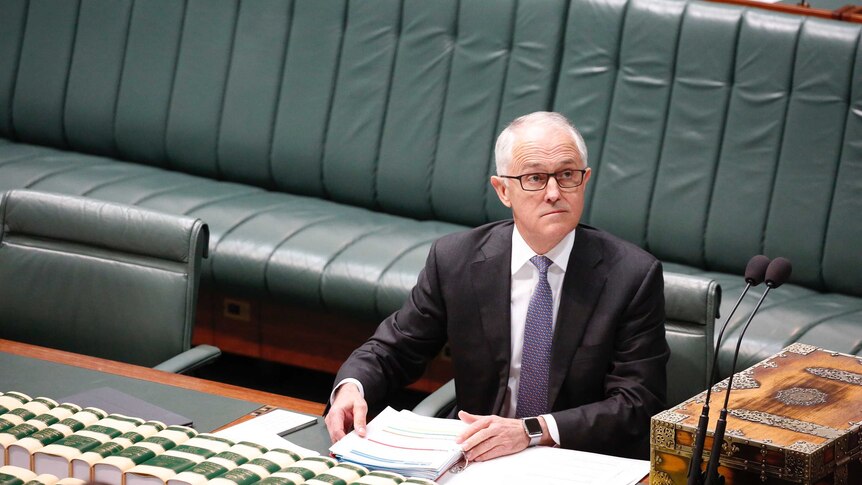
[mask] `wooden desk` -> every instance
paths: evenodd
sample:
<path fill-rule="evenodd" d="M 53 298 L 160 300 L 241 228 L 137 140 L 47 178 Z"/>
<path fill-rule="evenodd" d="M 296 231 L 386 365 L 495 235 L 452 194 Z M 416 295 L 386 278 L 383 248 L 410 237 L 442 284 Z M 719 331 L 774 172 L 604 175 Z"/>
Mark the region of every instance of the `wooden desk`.
<path fill-rule="evenodd" d="M 90 389 L 101 387 L 111 387 L 192 419 L 198 431 L 211 431 L 231 422 L 242 419 L 265 405 L 274 406 L 319 417 L 325 408 L 323 404 L 157 370 L 129 364 L 0 339 L 0 391 L 19 391 L 35 396 L 44 396 L 56 399 Z M 297 444 L 324 453 L 328 453 L 329 439 L 321 418 L 318 418 L 318 424 L 286 437 Z"/>

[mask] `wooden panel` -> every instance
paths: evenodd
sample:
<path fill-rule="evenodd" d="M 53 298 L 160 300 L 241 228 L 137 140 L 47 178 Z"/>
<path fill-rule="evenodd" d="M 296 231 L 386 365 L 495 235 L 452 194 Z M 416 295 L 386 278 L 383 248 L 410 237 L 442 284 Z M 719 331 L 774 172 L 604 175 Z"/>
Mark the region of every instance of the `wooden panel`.
<path fill-rule="evenodd" d="M 714 2 L 731 4 L 770 10 L 792 14 L 809 16 L 853 22 L 862 22 L 862 12 L 858 6 L 849 5 L 833 11 L 792 4 L 772 3 L 767 3 L 757 0 L 709 0 Z"/>
<path fill-rule="evenodd" d="M 265 301 L 262 305 L 261 322 L 261 359 L 335 374 L 351 352 L 372 335 L 379 322 L 365 321 L 305 307 Z M 425 392 L 432 392 L 452 378 L 451 362 L 442 356 L 432 362 L 423 377 L 408 388 Z"/>
<path fill-rule="evenodd" d="M 198 299 L 195 317 L 195 322 L 192 334 L 192 345 L 198 345 L 205 344 L 214 345 L 214 337 L 213 324 L 214 312 L 213 308 L 214 302 L 214 296 L 212 292 L 206 289 L 201 288 L 198 295 Z"/>
<path fill-rule="evenodd" d="M 258 301 L 246 298 L 225 297 L 224 295 L 217 294 L 214 299 L 213 336 L 213 344 L 225 352 L 252 357 L 261 357 L 261 330 L 260 315 L 262 304 Z"/>

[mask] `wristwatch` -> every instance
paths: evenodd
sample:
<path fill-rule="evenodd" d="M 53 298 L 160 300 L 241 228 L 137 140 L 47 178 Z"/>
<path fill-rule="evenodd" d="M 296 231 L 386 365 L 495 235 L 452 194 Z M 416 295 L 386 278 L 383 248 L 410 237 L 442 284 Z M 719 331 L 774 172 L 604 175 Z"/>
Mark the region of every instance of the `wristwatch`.
<path fill-rule="evenodd" d="M 529 447 L 536 446 L 540 441 L 543 435 L 543 431 L 539 419 L 536 417 L 528 417 L 526 418 L 522 418 L 524 429 L 528 437 L 530 438 Z"/>

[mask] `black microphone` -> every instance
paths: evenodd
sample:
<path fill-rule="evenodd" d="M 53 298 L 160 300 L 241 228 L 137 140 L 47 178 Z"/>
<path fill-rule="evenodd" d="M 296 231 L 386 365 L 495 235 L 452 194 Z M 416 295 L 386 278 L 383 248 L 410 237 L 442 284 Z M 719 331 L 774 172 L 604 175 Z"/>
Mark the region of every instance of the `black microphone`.
<path fill-rule="evenodd" d="M 763 255 L 757 255 L 752 257 L 746 265 L 745 274 L 746 285 L 731 311 L 726 318 L 717 339 L 712 363 L 710 367 L 706 398 L 698 424 L 687 479 L 687 485 L 700 485 L 704 482 L 701 470 L 703 452 L 709 417 L 709 405 L 712 387 L 716 378 L 716 368 L 718 352 L 725 331 L 732 317 L 750 288 L 759 284 L 764 281 L 770 259 Z"/>
<path fill-rule="evenodd" d="M 727 409 L 740 348 L 742 339 L 754 316 L 759 309 L 769 291 L 782 285 L 790 278 L 792 267 L 790 261 L 782 257 L 778 257 L 771 261 L 766 271 L 765 282 L 767 287 L 742 329 L 735 349 L 731 371 L 728 383 L 723 407 L 716 425 L 713 436 L 713 445 L 706 471 L 705 485 L 718 485 L 724 483 L 724 477 L 718 474 L 717 469 L 727 422 Z"/>

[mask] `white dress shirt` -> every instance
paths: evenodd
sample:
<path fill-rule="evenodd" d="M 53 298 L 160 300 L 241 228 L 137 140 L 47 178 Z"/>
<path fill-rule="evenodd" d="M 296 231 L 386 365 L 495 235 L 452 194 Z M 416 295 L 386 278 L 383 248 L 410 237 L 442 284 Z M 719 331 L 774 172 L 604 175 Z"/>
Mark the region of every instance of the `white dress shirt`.
<path fill-rule="evenodd" d="M 529 303 L 539 278 L 539 271 L 529 260 L 537 255 L 528 245 L 514 225 L 513 227 L 511 269 L 511 355 L 509 374 L 501 415 L 505 417 L 515 417 L 521 368 L 523 344 L 526 320 Z M 575 239 L 575 229 L 568 234 L 553 248 L 543 255 L 553 262 L 548 269 L 548 282 L 551 288 L 553 300 L 553 324 L 555 328 L 560 302 L 560 296 L 566 269 Z M 560 444 L 559 430 L 553 417 L 549 414 L 543 416 L 548 427 L 549 432 L 555 443 Z"/>

